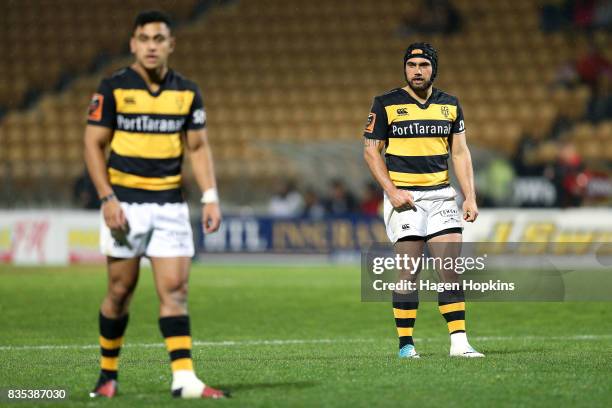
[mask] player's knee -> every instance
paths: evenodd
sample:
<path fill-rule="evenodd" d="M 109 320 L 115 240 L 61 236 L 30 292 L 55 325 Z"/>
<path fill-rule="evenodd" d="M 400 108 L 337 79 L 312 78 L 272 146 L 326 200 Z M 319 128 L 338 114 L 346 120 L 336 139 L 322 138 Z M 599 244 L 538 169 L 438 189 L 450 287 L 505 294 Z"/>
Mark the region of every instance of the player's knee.
<path fill-rule="evenodd" d="M 124 304 L 129 299 L 133 292 L 134 287 L 120 282 L 114 282 L 109 287 L 108 296 L 113 303 L 118 304 Z"/>
<path fill-rule="evenodd" d="M 129 303 L 134 287 L 118 283 L 112 283 L 109 287 L 106 297 L 103 302 L 102 307 L 102 311 L 105 316 L 116 318 L 128 312 Z"/>
<path fill-rule="evenodd" d="M 183 280 L 178 279 L 168 282 L 165 288 L 165 295 L 161 301 L 165 303 L 170 303 L 182 305 L 186 304 L 188 292 L 188 286 L 187 282 Z"/>
<path fill-rule="evenodd" d="M 182 283 L 172 292 L 173 296 L 176 300 L 177 302 L 182 304 L 186 304 L 188 292 L 188 287 L 187 283 Z"/>

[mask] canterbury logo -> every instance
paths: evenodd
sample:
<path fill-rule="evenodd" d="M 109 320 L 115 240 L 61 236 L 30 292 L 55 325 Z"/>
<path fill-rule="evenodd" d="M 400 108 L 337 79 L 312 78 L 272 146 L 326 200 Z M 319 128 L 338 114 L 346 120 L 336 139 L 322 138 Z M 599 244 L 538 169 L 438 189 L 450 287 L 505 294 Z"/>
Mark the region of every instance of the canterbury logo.
<path fill-rule="evenodd" d="M 408 115 L 408 111 L 407 108 L 400 108 L 398 109 L 397 110 L 397 114 L 400 115 Z"/>

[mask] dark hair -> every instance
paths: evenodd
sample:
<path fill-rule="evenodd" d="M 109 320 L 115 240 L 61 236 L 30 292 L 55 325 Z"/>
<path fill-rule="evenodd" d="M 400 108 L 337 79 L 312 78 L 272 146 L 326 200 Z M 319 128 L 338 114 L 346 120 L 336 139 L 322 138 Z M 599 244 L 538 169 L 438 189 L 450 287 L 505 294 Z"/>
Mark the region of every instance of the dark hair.
<path fill-rule="evenodd" d="M 172 19 L 165 13 L 161 11 L 155 10 L 147 10 L 139 13 L 136 17 L 134 21 L 133 30 L 134 31 L 139 27 L 143 26 L 147 24 L 156 22 L 165 23 L 171 31 L 173 27 Z"/>

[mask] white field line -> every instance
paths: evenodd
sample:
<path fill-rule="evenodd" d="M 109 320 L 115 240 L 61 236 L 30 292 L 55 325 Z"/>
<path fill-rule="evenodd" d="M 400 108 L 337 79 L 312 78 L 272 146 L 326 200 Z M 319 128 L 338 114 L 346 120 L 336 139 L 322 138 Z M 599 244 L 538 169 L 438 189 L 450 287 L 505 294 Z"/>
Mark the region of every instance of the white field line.
<path fill-rule="evenodd" d="M 223 341 L 212 342 L 200 341 L 194 341 L 192 346 L 203 347 L 221 347 L 244 346 L 277 345 L 323 344 L 337 344 L 379 342 L 382 339 L 357 339 L 294 339 Z M 474 336 L 469 338 L 475 342 L 500 341 L 569 341 L 582 341 L 612 339 L 612 334 L 604 334 L 600 335 L 592 334 L 584 335 L 560 336 Z M 86 349 L 96 349 L 100 346 L 96 344 L 82 345 L 16 345 L 0 346 L 0 351 L 41 350 L 63 350 Z M 164 343 L 128 343 L 123 347 L 134 348 L 160 348 L 164 347 Z M 416 342 L 434 342 L 449 341 L 445 339 L 418 339 L 417 337 Z"/>

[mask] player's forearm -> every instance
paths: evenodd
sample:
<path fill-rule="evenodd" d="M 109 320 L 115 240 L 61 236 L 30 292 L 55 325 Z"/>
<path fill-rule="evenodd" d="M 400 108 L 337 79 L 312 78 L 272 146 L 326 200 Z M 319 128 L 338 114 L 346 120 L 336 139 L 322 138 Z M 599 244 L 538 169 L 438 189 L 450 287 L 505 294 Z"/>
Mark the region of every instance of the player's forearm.
<path fill-rule="evenodd" d="M 212 188 L 216 188 L 216 181 L 213 161 L 211 152 L 208 144 L 203 143 L 195 149 L 190 151 L 190 157 L 192 165 L 192 169 L 197 183 L 202 192 L 204 192 Z"/>
<path fill-rule="evenodd" d="M 388 170 L 379 150 L 373 147 L 366 147 L 364 150 L 364 158 L 374 178 L 385 192 L 389 193 L 395 190 L 396 188 L 389 176 Z"/>
<path fill-rule="evenodd" d="M 453 153 L 452 158 L 453 166 L 462 192 L 466 200 L 476 198 L 472 163 L 471 156 L 468 148 L 466 147 L 459 152 Z"/>
<path fill-rule="evenodd" d="M 104 147 L 95 141 L 86 139 L 84 149 L 84 154 L 87 170 L 100 198 L 107 196 L 113 193 L 113 191 L 109 179 L 105 160 Z"/>

